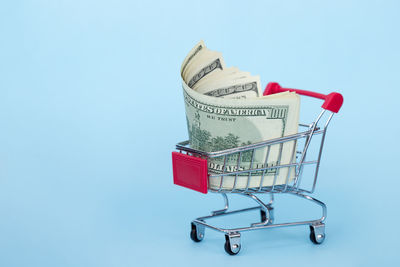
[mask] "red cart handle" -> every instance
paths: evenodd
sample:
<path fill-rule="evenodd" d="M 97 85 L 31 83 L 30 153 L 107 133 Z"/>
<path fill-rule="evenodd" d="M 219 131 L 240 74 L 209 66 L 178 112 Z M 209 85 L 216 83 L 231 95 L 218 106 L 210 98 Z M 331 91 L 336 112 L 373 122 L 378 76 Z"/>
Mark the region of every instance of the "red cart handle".
<path fill-rule="evenodd" d="M 274 82 L 270 82 L 266 87 L 264 92 L 263 94 L 264 96 L 287 91 L 294 92 L 298 93 L 298 94 L 312 97 L 325 100 L 322 106 L 325 109 L 331 111 L 335 113 L 338 113 L 343 103 L 343 97 L 340 93 L 334 92 L 331 93 L 327 95 L 322 94 L 314 92 L 304 90 L 288 88 L 282 88 L 278 83 Z"/>

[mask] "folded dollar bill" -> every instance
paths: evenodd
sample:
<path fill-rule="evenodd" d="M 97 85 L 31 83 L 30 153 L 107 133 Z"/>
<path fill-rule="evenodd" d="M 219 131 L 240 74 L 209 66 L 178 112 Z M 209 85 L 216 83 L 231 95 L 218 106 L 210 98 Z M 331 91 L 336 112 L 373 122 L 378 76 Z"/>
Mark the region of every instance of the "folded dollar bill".
<path fill-rule="evenodd" d="M 191 51 L 185 59 L 181 67 L 182 82 L 190 147 L 207 152 L 218 151 L 255 143 L 296 133 L 298 129 L 300 99 L 297 94 L 288 92 L 266 96 L 261 96 L 261 88 L 259 77 L 243 72 L 236 68 L 227 68 L 220 53 L 209 53 L 202 40 Z M 269 149 L 259 149 L 254 152 L 242 153 L 239 168 L 237 164 L 239 155 L 233 155 L 226 157 L 208 159 L 208 167 L 210 174 L 220 174 L 224 172 L 233 172 L 241 170 L 256 169 L 292 163 L 295 159 L 295 141 L 273 146 Z M 270 186 L 274 180 L 276 185 L 285 183 L 293 179 L 295 173 L 292 167 L 285 167 L 262 173 L 252 173 L 250 181 L 248 181 L 249 174 L 225 176 L 221 184 L 221 176 L 210 178 L 209 188 L 218 189 L 221 185 L 222 189 L 232 189 L 233 185 L 238 189 L 247 187 Z M 268 162 L 264 161 L 268 153 Z"/>

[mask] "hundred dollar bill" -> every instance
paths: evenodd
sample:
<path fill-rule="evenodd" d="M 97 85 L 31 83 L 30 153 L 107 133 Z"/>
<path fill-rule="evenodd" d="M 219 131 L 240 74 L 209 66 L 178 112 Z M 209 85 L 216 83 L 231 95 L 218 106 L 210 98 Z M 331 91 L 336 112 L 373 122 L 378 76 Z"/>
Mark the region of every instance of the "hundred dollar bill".
<path fill-rule="evenodd" d="M 197 84 L 191 89 L 193 89 L 198 92 L 203 93 L 220 88 L 225 87 L 229 85 L 238 84 L 239 82 L 238 80 L 248 79 L 253 78 L 255 79 L 256 77 L 251 75 L 249 72 L 244 72 L 239 70 L 235 72 L 230 71 L 230 68 L 227 68 L 220 72 L 216 72 L 217 74 L 215 75 L 211 74 L 210 76 L 203 79 Z M 257 80 L 259 81 L 259 77 Z"/>
<path fill-rule="evenodd" d="M 184 60 L 181 66 L 181 74 L 183 78 L 183 73 L 184 73 L 187 67 L 199 53 L 201 50 L 206 48 L 206 47 L 203 40 L 201 40 L 198 44 L 197 43 L 188 54 Z"/>
<path fill-rule="evenodd" d="M 196 91 L 202 94 L 215 97 L 230 98 L 247 98 L 258 97 L 262 95 L 260 80 L 259 76 L 248 76 L 250 77 L 245 77 L 237 79 L 224 80 L 220 82 L 215 82 L 211 84 L 207 84 L 203 86 L 198 88 Z"/>
<path fill-rule="evenodd" d="M 191 88 L 202 79 L 211 74 L 212 73 L 224 70 L 226 68 L 224 60 L 221 53 L 213 51 L 206 49 L 204 49 L 199 52 L 198 56 L 194 59 L 191 65 L 187 67 L 183 75 L 183 77 L 187 84 Z"/>
<path fill-rule="evenodd" d="M 300 100 L 298 95 L 291 93 L 284 93 L 280 96 L 240 99 L 219 98 L 201 94 L 191 89 L 183 80 L 182 82 L 190 147 L 208 152 L 223 150 L 297 133 Z M 225 158 L 221 157 L 208 160 L 208 170 L 213 174 L 220 174 L 224 172 L 230 172 L 253 169 L 292 163 L 295 155 L 295 142 L 291 141 L 280 145 L 274 145 L 268 150 L 264 148 L 253 151 L 243 152 L 240 157 L 240 163 L 237 167 L 239 154 L 229 156 Z M 294 167 L 272 169 L 264 173 L 260 172 L 254 173 L 249 177 L 248 173 L 243 175 L 238 175 L 235 183 L 235 175 L 224 176 L 221 184 L 221 175 L 210 179 L 209 187 L 215 189 L 221 188 L 225 189 L 253 187 L 273 185 L 274 179 L 276 185 L 285 183 L 292 180 L 294 176 Z M 264 160 L 268 154 L 268 161 Z"/>
<path fill-rule="evenodd" d="M 240 73 L 241 75 L 246 77 L 251 75 L 247 72 L 242 72 L 236 67 L 228 67 L 223 70 L 224 71 L 218 72 L 214 72 L 208 75 L 207 76 L 206 78 L 202 79 L 193 86 L 192 89 L 198 91 L 198 88 L 203 87 L 209 87 L 208 84 L 216 81 L 220 81 L 225 79 L 229 79 L 233 77 L 237 77 L 237 74 Z"/>

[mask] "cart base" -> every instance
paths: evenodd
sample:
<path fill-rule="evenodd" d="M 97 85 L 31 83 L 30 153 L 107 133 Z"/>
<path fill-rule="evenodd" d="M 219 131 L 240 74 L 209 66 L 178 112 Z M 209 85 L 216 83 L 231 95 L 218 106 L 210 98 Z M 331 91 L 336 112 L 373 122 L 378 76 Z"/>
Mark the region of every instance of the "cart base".
<path fill-rule="evenodd" d="M 222 210 L 213 211 L 211 215 L 200 217 L 192 221 L 191 226 L 191 231 L 190 236 L 193 241 L 198 242 L 202 241 L 204 237 L 206 227 L 223 233 L 225 234 L 225 243 L 224 247 L 226 252 L 231 255 L 235 255 L 238 254 L 241 248 L 240 233 L 246 231 L 280 227 L 304 225 L 310 225 L 310 240 L 315 244 L 321 244 L 325 239 L 325 226 L 324 222 L 326 218 L 327 210 L 326 206 L 323 202 L 312 197 L 298 192 L 289 193 L 291 194 L 309 200 L 318 205 L 322 208 L 322 214 L 321 218 L 313 220 L 302 221 L 282 223 L 274 224 L 274 209 L 272 206 L 274 198 L 272 193 L 270 202 L 266 204 L 253 194 L 249 193 L 245 193 L 244 195 L 251 198 L 260 205 L 238 210 L 228 211 L 229 207 L 228 197 L 224 192 L 222 195 L 226 206 Z M 221 216 L 244 212 L 254 210 L 260 210 L 261 222 L 257 223 L 254 223 L 247 227 L 242 227 L 229 229 L 221 228 L 208 224 L 205 220 Z"/>

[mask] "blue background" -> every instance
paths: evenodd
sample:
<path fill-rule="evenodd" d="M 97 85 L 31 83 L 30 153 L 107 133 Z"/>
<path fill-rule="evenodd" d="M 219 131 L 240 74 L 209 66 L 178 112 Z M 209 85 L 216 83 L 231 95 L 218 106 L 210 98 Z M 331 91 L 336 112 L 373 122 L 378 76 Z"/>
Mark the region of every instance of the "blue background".
<path fill-rule="evenodd" d="M 145 4 L 137 1 L 49 1 L 1 1 L 0 9 L 0 266 L 189 266 L 204 266 L 210 264 L 290 266 L 354 266 L 393 265 L 398 261 L 399 185 L 398 153 L 399 117 L 400 5 L 398 1 L 239 1 L 149 1 Z M 315 196 L 328 204 L 327 240 L 318 247 L 309 242 L 307 226 L 242 233 L 242 253 L 232 258 L 223 251 L 223 234 L 207 230 L 205 241 L 197 244 L 189 240 L 189 224 L 192 219 L 222 206 L 221 196 L 210 194 L 204 195 L 173 185 L 170 154 L 176 142 L 187 139 L 184 109 L 179 74 L 180 65 L 186 54 L 201 38 L 210 49 L 223 52 L 227 64 L 260 75 L 264 86 L 271 80 L 283 85 L 327 93 L 339 90 L 345 97 L 344 107 L 334 119 L 328 132 L 317 189 Z M 277 198 L 276 218 L 319 216 L 317 209 L 282 196 Z M 305 102 L 301 108 L 305 114 L 317 114 L 320 102 Z M 259 216 L 255 212 L 236 218 L 245 225 Z M 233 205 L 244 206 L 253 203 L 234 197 Z M 233 221 L 221 220 L 222 225 Z"/>

